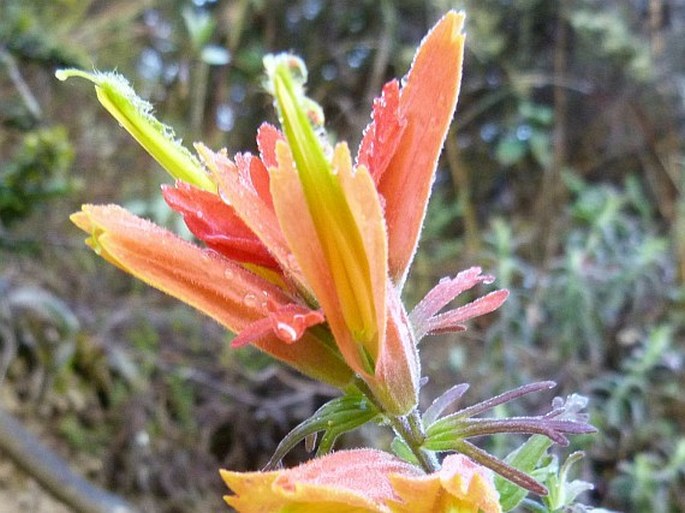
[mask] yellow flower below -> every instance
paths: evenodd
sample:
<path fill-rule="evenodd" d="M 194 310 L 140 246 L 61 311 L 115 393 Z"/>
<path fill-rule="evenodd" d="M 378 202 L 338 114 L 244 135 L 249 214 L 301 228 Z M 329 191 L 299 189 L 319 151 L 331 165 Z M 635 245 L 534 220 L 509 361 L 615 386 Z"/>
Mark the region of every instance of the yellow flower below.
<path fill-rule="evenodd" d="M 499 498 L 489 471 L 462 455 L 453 455 L 446 458 L 441 470 L 429 475 L 387 453 L 371 449 L 359 449 L 338 452 L 310 461 L 292 469 L 267 472 L 253 472 L 245 473 L 222 471 L 221 475 L 234 494 L 225 497 L 226 502 L 240 513 L 479 513 L 501 513 Z"/>

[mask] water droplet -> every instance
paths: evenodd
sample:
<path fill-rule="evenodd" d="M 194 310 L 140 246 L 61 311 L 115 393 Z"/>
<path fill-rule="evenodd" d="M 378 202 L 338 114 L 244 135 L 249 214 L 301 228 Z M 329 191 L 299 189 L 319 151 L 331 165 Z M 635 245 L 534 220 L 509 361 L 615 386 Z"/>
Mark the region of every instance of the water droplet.
<path fill-rule="evenodd" d="M 256 295 L 251 293 L 249 293 L 244 296 L 243 301 L 244 304 L 249 307 L 256 307 L 258 303 Z"/>
<path fill-rule="evenodd" d="M 482 277 L 482 283 L 490 285 L 488 284 L 490 284 L 494 283 L 495 279 L 495 277 L 491 275 L 487 275 Z"/>
<path fill-rule="evenodd" d="M 222 188 L 219 188 L 219 195 L 225 204 L 230 205 L 232 204 L 230 197 L 225 192 Z"/>
<path fill-rule="evenodd" d="M 287 264 L 290 269 L 294 270 L 298 270 L 299 268 L 297 260 L 293 253 L 291 253 L 287 255 Z"/>
<path fill-rule="evenodd" d="M 297 332 L 295 328 L 284 322 L 278 321 L 276 327 L 277 335 L 282 339 L 287 342 L 293 342 L 298 339 Z"/>
<path fill-rule="evenodd" d="M 226 268 L 223 273 L 225 278 L 229 280 L 232 280 L 234 277 L 234 273 L 232 269 L 230 268 Z"/>

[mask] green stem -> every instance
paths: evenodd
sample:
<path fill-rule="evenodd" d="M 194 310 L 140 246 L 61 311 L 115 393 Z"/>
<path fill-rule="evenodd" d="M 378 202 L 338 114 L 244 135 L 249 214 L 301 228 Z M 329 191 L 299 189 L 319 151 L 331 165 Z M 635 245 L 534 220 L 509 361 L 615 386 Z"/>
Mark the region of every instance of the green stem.
<path fill-rule="evenodd" d="M 434 453 L 430 451 L 424 450 L 421 446 L 425 437 L 417 435 L 409 419 L 417 413 L 415 409 L 409 416 L 396 417 L 390 416 L 387 417 L 397 436 L 403 440 L 416 458 L 423 470 L 429 473 L 439 470 L 439 465 Z"/>
<path fill-rule="evenodd" d="M 419 412 L 416 408 L 406 416 L 395 416 L 387 414 L 383 409 L 382 405 L 377 401 L 371 390 L 365 382 L 358 378 L 355 383 L 357 387 L 369 400 L 387 419 L 398 437 L 402 439 L 409 448 L 416 459 L 422 468 L 427 473 L 432 473 L 439 470 L 439 464 L 434 452 L 421 448 L 425 439 L 425 435 Z"/>

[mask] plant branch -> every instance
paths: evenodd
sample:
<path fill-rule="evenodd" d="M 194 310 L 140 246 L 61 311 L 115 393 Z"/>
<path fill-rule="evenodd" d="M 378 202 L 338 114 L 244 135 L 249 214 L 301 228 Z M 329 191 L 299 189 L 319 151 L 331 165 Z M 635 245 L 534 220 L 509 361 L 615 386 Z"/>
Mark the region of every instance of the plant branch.
<path fill-rule="evenodd" d="M 392 416 L 385 413 L 383 407 L 376 399 L 367 384 L 359 378 L 354 382 L 357 387 L 389 422 L 398 437 L 404 441 L 425 472 L 430 473 L 439 470 L 439 465 L 434 453 L 421 447 L 425 439 L 425 435 L 418 411 L 414 410 L 408 416 Z"/>
<path fill-rule="evenodd" d="M 0 450 L 5 454 L 19 467 L 34 479 L 54 497 L 68 506 L 76 513 L 138 513 L 136 509 L 121 498 L 95 486 L 87 480 L 73 472 L 64 461 L 24 428 L 21 423 L 5 411 L 0 409 Z"/>

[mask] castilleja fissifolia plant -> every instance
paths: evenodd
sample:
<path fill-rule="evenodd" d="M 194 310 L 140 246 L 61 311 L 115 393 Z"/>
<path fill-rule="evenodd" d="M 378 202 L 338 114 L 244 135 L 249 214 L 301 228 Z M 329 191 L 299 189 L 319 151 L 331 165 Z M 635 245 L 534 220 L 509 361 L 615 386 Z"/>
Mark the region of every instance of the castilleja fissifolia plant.
<path fill-rule="evenodd" d="M 82 77 L 92 82 L 101 103 L 176 181 L 162 187 L 163 197 L 202 245 L 195 245 L 115 205 L 84 205 L 70 219 L 89 235 L 86 242 L 98 255 L 126 272 L 200 310 L 236 334 L 231 345 L 238 347 L 250 344 L 308 376 L 337 387 L 342 393 L 297 427 L 280 444 L 266 469 L 248 473 L 221 471 L 231 493 L 225 501 L 241 513 L 348 512 L 501 512 L 515 508 L 529 491 L 544 496 L 550 491 L 530 473 L 540 466 L 552 442 L 567 444 L 566 435 L 592 432 L 579 395 L 556 401 L 547 415 L 506 418 L 478 417 L 507 401 L 555 386 L 552 382 L 533 383 L 448 414 L 443 413 L 466 393 L 468 385 L 462 383 L 448 390 L 422 413 L 417 400 L 422 379 L 418 345 L 425 336 L 467 329 L 464 322 L 500 308 L 509 293 L 499 289 L 452 310 L 448 306 L 458 295 L 495 279 L 475 267 L 443 279 L 409 312 L 400 297 L 416 250 L 439 157 L 457 103 L 464 51 L 463 14 L 450 11 L 435 25 L 420 44 L 406 79 L 388 81 L 373 104 L 371 118 L 354 158 L 346 142 L 330 142 L 321 108 L 306 95 L 307 70 L 303 62 L 291 53 L 265 56 L 265 88 L 273 97 L 280 128 L 264 122 L 257 131 L 258 154 L 240 153 L 232 156 L 196 143 L 196 156 L 174 139 L 173 132 L 154 118 L 149 107 L 119 74 L 61 69 L 57 78 Z M 369 422 L 387 424 L 396 434 L 391 453 L 368 448 L 333 452 L 336 437 Z M 478 448 L 469 439 L 501 432 L 533 435 L 504 461 Z M 280 460 L 292 447 L 315 434 L 322 433 L 315 458 L 293 469 L 279 469 Z M 572 491 L 582 487 L 556 480 Z"/>

